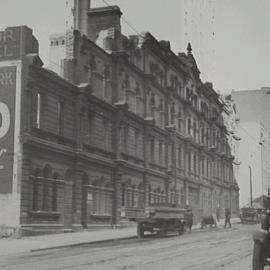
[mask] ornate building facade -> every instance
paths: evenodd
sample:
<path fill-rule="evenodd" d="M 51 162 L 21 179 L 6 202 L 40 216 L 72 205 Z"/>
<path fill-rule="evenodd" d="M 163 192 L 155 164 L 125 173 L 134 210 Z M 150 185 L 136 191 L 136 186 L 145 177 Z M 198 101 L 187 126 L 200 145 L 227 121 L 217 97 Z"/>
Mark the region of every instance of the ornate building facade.
<path fill-rule="evenodd" d="M 162 204 L 192 208 L 195 216 L 195 222 L 199 221 L 202 215 L 215 212 L 216 208 L 231 208 L 232 213 L 238 214 L 238 203 L 232 203 L 233 198 L 237 197 L 239 188 L 233 176 L 233 158 L 226 136 L 227 130 L 222 117 L 223 104 L 220 100 L 211 83 L 203 83 L 200 78 L 200 73 L 189 45 L 186 53 L 175 54 L 170 48 L 169 42 L 156 40 L 150 33 L 127 37 L 122 35 L 120 22 L 121 12 L 117 6 L 88 10 L 87 36 L 75 30 L 72 42 L 68 43 L 69 58 L 62 60 L 64 78 L 49 70 L 43 68 L 38 56 L 32 57 L 24 76 L 23 103 L 21 133 L 20 216 L 19 227 L 26 231 L 35 232 L 57 230 L 73 230 L 105 226 L 119 226 L 148 206 Z"/>
<path fill-rule="evenodd" d="M 231 95 L 224 95 L 226 96 L 221 96 L 221 99 L 224 104 L 222 114 L 223 120 L 227 130 L 227 142 L 228 142 L 232 157 L 233 156 L 234 156 L 233 165 L 233 180 L 239 187 L 239 171 L 241 163 L 239 153 L 241 142 L 241 138 L 239 135 L 239 124 L 240 118 L 239 118 L 236 105 Z M 237 193 L 233 192 L 231 201 L 234 206 L 239 204 L 239 193 Z"/>

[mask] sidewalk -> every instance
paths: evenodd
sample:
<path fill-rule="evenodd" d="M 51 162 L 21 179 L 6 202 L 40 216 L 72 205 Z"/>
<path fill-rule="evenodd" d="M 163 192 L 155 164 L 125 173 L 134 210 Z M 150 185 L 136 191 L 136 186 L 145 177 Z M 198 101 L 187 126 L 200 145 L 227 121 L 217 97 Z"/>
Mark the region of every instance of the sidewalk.
<path fill-rule="evenodd" d="M 133 238 L 137 237 L 137 232 L 136 227 L 128 227 L 130 228 L 110 229 L 106 229 L 94 231 L 88 231 L 69 233 L 57 234 L 26 237 L 19 239 L 6 238 L 0 239 L 0 255 L 7 255 L 19 253 L 24 252 L 30 252 L 49 249 L 66 247 L 75 246 L 86 244 L 102 242 L 107 242 L 115 240 Z M 232 224 L 240 222 L 240 218 L 231 219 Z M 221 219 L 218 225 L 221 228 L 224 224 L 224 220 Z M 196 224 L 192 229 L 200 229 L 200 224 Z"/>

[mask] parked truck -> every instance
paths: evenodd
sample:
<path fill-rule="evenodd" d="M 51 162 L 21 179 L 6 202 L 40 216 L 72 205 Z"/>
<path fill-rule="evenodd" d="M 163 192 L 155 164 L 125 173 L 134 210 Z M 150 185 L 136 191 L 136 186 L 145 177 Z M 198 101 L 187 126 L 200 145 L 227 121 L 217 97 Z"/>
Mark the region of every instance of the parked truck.
<path fill-rule="evenodd" d="M 184 216 L 186 212 L 186 209 L 168 206 L 163 206 L 158 205 L 145 208 L 143 212 L 137 213 L 137 215 L 129 219 L 136 222 L 137 222 L 137 234 L 138 238 L 144 237 L 145 232 L 152 233 L 157 233 L 161 236 L 165 236 L 169 232 L 176 232 L 180 235 L 184 233 L 185 229 L 185 225 Z"/>

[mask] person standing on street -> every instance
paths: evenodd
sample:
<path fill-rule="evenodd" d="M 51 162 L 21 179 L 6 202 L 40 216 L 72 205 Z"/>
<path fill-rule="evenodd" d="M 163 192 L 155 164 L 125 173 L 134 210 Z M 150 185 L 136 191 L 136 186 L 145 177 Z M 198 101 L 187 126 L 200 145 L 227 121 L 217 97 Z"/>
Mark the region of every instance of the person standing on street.
<path fill-rule="evenodd" d="M 191 209 L 188 209 L 185 215 L 185 220 L 186 226 L 189 232 L 191 232 L 191 230 L 193 223 L 193 214 Z"/>
<path fill-rule="evenodd" d="M 231 217 L 231 213 L 229 209 L 227 207 L 225 210 L 225 223 L 224 228 L 226 228 L 227 224 L 228 224 L 231 229 L 231 223 L 230 219 Z"/>
<path fill-rule="evenodd" d="M 221 215 L 220 211 L 221 212 L 219 205 L 216 209 L 216 213 L 217 221 L 218 223 L 220 219 L 220 213 Z"/>

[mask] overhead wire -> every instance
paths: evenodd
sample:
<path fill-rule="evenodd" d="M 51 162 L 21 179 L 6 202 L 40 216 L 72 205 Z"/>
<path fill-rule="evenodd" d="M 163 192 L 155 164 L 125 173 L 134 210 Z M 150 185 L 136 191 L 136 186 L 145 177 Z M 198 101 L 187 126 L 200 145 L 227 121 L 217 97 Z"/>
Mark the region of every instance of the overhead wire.
<path fill-rule="evenodd" d="M 255 142 L 259 144 L 259 141 L 248 132 L 239 122 L 238 127 L 242 128 L 240 129 L 242 130 Z"/>
<path fill-rule="evenodd" d="M 124 18 L 124 16 L 121 16 L 121 21 L 122 19 L 124 23 L 125 22 L 138 36 L 143 37 L 135 27 Z M 112 6 L 105 0 L 102 0 L 108 7 Z"/>

